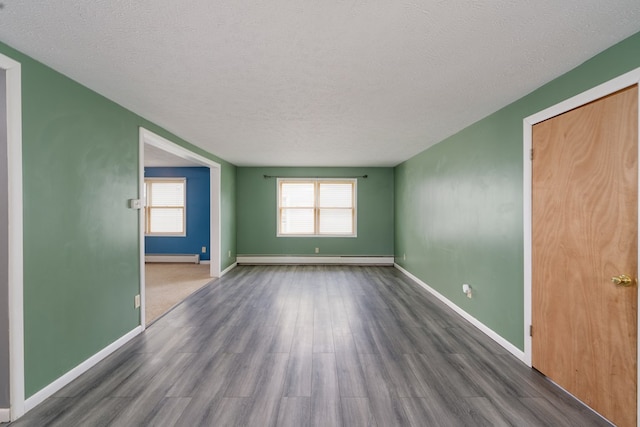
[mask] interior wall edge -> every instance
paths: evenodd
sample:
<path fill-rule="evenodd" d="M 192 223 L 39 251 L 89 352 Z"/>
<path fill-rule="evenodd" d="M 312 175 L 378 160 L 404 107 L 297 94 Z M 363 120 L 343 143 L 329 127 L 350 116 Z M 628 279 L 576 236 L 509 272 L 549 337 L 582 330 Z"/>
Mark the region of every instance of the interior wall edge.
<path fill-rule="evenodd" d="M 9 407 L 9 418 L 14 419 L 23 414 L 25 388 L 24 373 L 24 334 L 23 285 L 24 281 L 23 216 L 23 181 L 22 152 L 23 148 L 22 123 L 22 64 L 11 55 L 0 52 L 0 67 L 5 71 L 6 85 L 7 167 L 8 189 L 8 297 L 9 305 L 8 309 L 9 329 Z"/>
<path fill-rule="evenodd" d="M 236 267 L 237 267 L 238 263 L 236 262 L 234 262 L 224 270 L 220 272 L 220 276 L 218 277 L 222 277 L 228 273 Z"/>

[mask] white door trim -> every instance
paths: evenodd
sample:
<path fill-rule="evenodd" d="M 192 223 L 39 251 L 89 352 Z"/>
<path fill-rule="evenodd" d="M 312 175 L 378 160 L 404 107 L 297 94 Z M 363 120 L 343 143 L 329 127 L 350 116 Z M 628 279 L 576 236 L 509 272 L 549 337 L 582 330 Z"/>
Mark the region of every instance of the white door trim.
<path fill-rule="evenodd" d="M 139 194 L 141 199 L 144 192 L 144 145 L 148 144 L 170 153 L 180 158 L 185 159 L 209 168 L 210 174 L 210 277 L 220 277 L 221 261 L 221 217 L 220 213 L 221 197 L 221 165 L 218 163 L 199 155 L 156 134 L 140 126 L 139 133 Z M 143 210 L 140 210 L 139 219 L 140 241 L 140 266 L 141 326 L 145 328 L 145 270 L 144 217 Z"/>
<path fill-rule="evenodd" d="M 8 270 L 9 304 L 8 311 L 9 315 L 10 377 L 10 417 L 12 421 L 24 414 L 25 389 L 24 374 L 24 332 L 23 309 L 23 196 L 22 173 L 22 139 L 21 64 L 5 55 L 0 54 L 0 68 L 5 70 L 6 74 L 7 98 L 7 131 L 8 189 L 9 251 Z"/>
<path fill-rule="evenodd" d="M 532 190 L 532 163 L 530 155 L 532 146 L 532 128 L 535 124 L 556 116 L 618 91 L 627 87 L 640 84 L 640 67 L 629 72 L 539 112 L 528 117 L 523 120 L 523 206 L 524 244 L 524 327 L 525 361 L 528 366 L 532 366 L 532 339 L 529 333 L 529 329 L 532 319 Z M 638 424 L 640 427 L 640 389 L 638 395 Z M 638 341 L 639 345 L 638 354 L 640 354 L 640 316 L 639 316 Z M 638 370 L 638 383 L 640 387 L 640 370 Z M 640 187 L 640 173 L 639 175 L 639 189 Z M 640 135 L 638 144 L 640 148 Z M 640 112 L 638 119 L 640 123 Z"/>

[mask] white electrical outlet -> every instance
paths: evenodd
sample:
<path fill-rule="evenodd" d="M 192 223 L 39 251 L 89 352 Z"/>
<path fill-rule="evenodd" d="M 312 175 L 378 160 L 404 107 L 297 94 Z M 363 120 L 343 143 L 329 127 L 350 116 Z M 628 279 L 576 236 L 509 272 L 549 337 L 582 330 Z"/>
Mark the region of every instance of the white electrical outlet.
<path fill-rule="evenodd" d="M 317 255 L 320 251 L 318 247 L 315 248 L 315 252 Z"/>
<path fill-rule="evenodd" d="M 141 298 L 139 294 L 134 296 L 134 308 L 139 308 L 141 304 Z"/>
<path fill-rule="evenodd" d="M 406 261 L 406 253 L 404 253 L 403 256 L 403 261 Z"/>
<path fill-rule="evenodd" d="M 462 286 L 462 290 L 465 295 L 469 298 L 473 298 L 471 297 L 473 296 L 471 286 L 468 284 L 463 284 Z"/>
<path fill-rule="evenodd" d="M 206 253 L 207 248 L 205 247 L 207 246 L 202 246 L 201 251 L 202 253 Z"/>
<path fill-rule="evenodd" d="M 231 256 L 231 252 L 229 249 L 228 254 L 229 259 Z"/>

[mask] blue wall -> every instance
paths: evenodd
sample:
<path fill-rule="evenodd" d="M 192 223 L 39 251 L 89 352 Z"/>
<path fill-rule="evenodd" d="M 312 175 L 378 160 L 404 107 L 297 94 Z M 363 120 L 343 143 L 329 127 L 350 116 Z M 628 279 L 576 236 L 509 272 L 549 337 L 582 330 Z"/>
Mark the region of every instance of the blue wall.
<path fill-rule="evenodd" d="M 186 236 L 182 237 L 173 236 L 169 237 L 145 236 L 145 253 L 150 254 L 200 254 L 200 260 L 210 260 L 210 172 L 208 167 L 177 167 L 173 168 L 163 167 L 145 167 L 145 178 L 162 177 L 183 177 L 187 179 L 186 209 L 187 215 Z M 204 245 L 207 249 L 206 254 L 200 251 Z"/>

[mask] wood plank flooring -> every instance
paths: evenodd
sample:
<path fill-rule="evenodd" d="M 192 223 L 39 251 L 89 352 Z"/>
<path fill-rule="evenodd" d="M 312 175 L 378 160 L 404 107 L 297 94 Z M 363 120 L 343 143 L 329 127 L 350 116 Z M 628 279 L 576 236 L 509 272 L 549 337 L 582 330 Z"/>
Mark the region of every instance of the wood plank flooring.
<path fill-rule="evenodd" d="M 608 423 L 519 361 L 394 268 L 380 267 L 309 266 L 242 266 L 196 292 L 128 344 L 24 416 L 11 426 L 351 426 L 604 426 Z"/>

